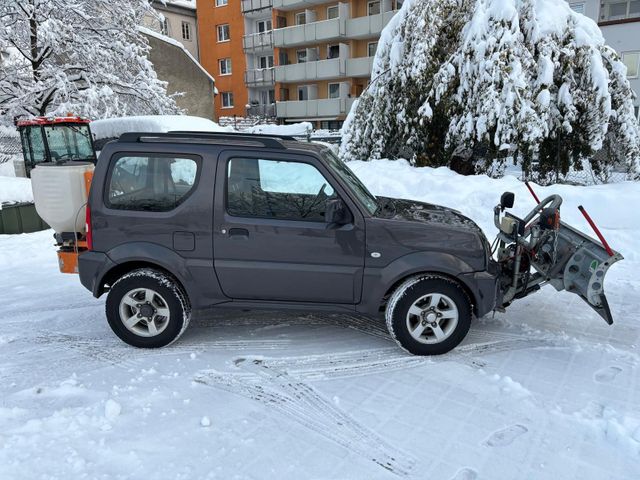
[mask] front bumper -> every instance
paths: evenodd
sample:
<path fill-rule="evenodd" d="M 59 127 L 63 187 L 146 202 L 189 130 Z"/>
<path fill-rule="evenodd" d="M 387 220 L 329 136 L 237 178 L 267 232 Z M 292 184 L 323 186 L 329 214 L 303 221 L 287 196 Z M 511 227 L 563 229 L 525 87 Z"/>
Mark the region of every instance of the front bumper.
<path fill-rule="evenodd" d="M 475 315 L 479 318 L 494 310 L 496 306 L 501 304 L 501 293 L 499 289 L 498 275 L 497 271 L 493 272 L 490 264 L 490 268 L 486 271 L 461 274 L 459 278 L 471 291 L 475 299 Z"/>

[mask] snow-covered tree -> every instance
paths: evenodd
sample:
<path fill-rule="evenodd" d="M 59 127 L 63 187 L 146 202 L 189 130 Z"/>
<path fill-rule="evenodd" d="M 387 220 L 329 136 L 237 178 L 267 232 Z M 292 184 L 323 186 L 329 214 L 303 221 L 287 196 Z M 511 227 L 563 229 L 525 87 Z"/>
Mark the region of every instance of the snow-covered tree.
<path fill-rule="evenodd" d="M 384 31 L 377 51 L 371 85 L 352 109 L 345 124 L 341 153 L 344 159 L 410 156 L 418 165 L 445 165 L 453 157 L 484 158 L 488 164 L 497 159 L 521 158 L 526 169 L 532 160 L 537 159 L 543 176 L 552 170 L 568 171 L 569 167 L 581 168 L 582 160 L 613 144 L 623 162 L 634 175 L 640 175 L 640 130 L 633 113 L 634 95 L 627 80 L 625 67 L 613 50 L 605 45 L 601 32 L 593 21 L 571 10 L 566 3 L 553 0 L 414 0 L 408 2 Z"/>
<path fill-rule="evenodd" d="M 1 0 L 0 5 L 0 67 L 0 110 L 9 120 L 16 115 L 64 114 L 70 112 L 94 118 L 131 114 L 158 114 L 179 112 L 175 102 L 166 92 L 166 83 L 159 80 L 147 55 L 149 47 L 146 39 L 138 30 L 142 17 L 150 8 L 148 0 Z"/>

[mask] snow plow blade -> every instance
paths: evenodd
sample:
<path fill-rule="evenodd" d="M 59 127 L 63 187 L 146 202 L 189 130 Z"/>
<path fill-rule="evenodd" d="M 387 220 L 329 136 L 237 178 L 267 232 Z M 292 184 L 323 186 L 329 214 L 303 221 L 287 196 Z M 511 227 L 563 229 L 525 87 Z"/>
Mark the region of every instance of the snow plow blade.
<path fill-rule="evenodd" d="M 601 243 L 564 223 L 560 222 L 557 243 L 557 261 L 547 273 L 548 280 L 558 291 L 563 290 L 578 295 L 602 317 L 610 325 L 614 322 L 604 291 L 604 279 L 609 268 L 615 263 L 623 259 L 623 255 L 613 250 L 611 256 Z"/>

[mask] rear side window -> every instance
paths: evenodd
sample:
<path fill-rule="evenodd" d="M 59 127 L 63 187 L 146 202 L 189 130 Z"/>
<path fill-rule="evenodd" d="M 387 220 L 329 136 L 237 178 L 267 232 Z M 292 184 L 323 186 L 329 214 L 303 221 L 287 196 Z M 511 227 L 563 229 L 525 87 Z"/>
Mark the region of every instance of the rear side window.
<path fill-rule="evenodd" d="M 110 208 L 129 210 L 163 212 L 171 210 L 180 204 L 187 197 L 194 187 L 198 171 L 198 164 L 193 158 L 183 158 L 171 156 L 124 156 L 117 159 L 111 171 L 109 182 L 107 203 Z"/>

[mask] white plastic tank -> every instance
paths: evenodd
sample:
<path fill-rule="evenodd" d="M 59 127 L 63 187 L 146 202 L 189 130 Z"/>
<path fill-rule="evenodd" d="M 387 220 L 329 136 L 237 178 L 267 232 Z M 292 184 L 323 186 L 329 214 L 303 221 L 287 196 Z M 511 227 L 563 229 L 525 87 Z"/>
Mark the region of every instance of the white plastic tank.
<path fill-rule="evenodd" d="M 31 172 L 32 188 L 36 210 L 40 217 L 58 233 L 67 232 L 77 232 L 84 233 L 85 227 L 85 205 L 87 201 L 88 194 L 85 184 L 84 174 L 88 171 L 93 171 L 94 165 L 88 162 L 68 162 L 64 164 L 46 163 L 39 164 Z"/>

